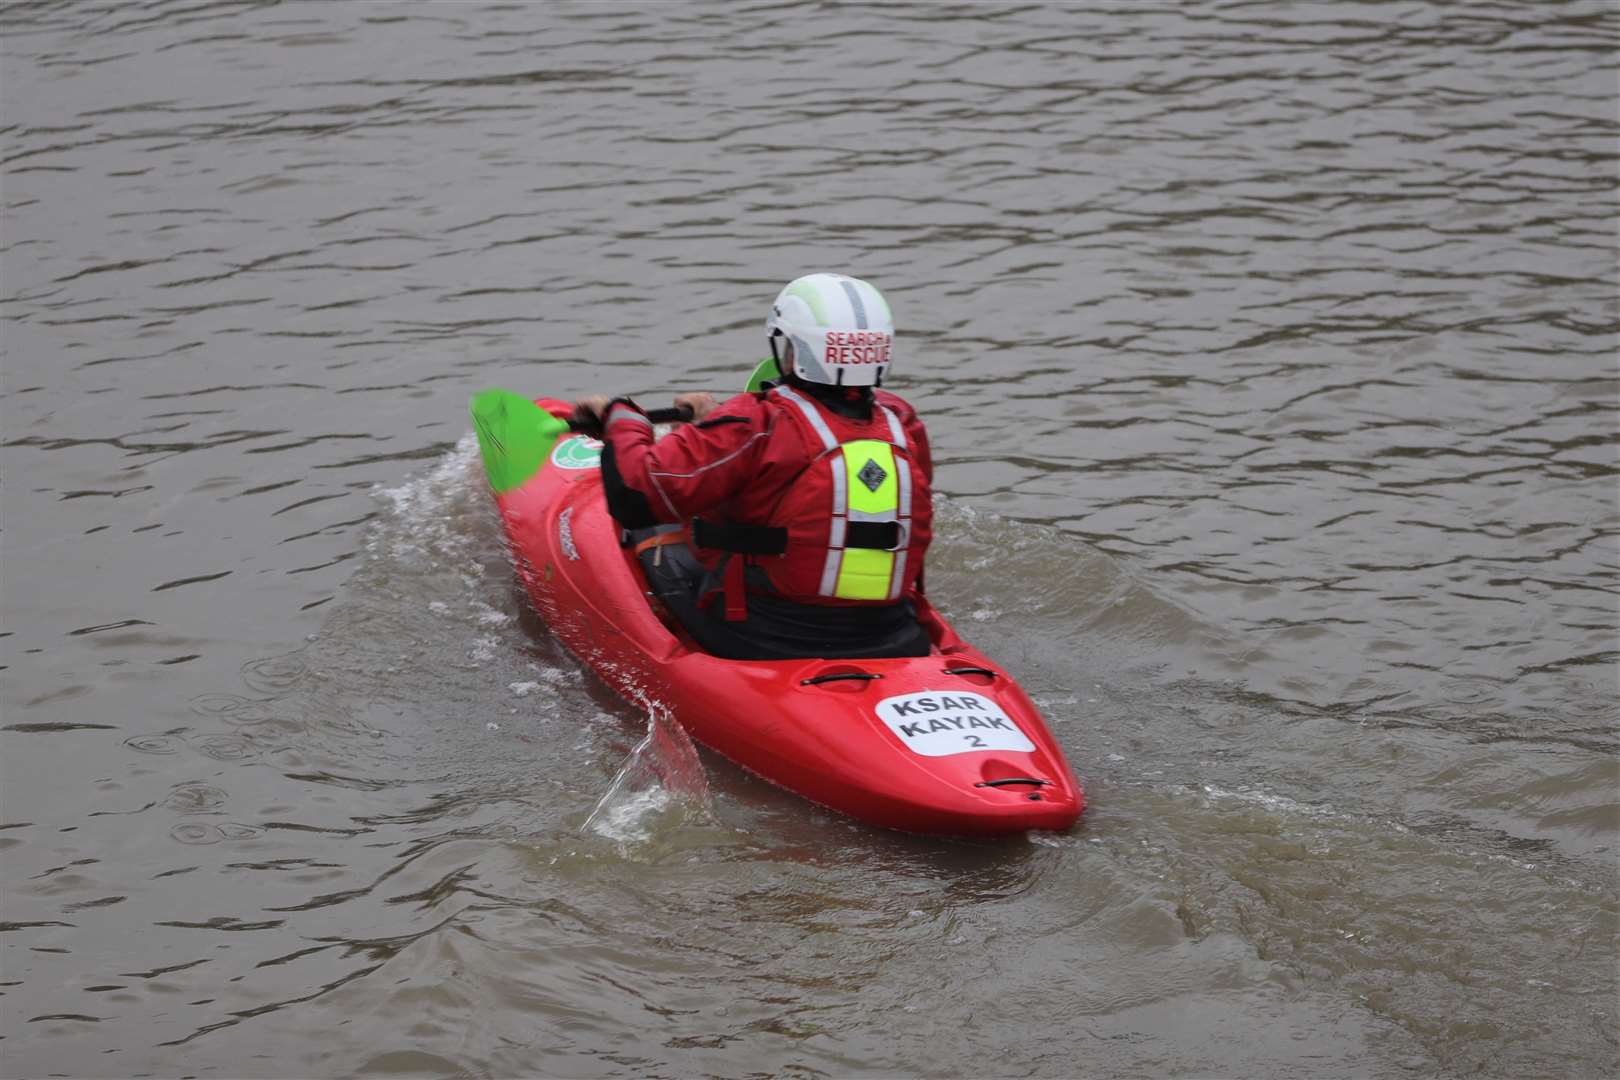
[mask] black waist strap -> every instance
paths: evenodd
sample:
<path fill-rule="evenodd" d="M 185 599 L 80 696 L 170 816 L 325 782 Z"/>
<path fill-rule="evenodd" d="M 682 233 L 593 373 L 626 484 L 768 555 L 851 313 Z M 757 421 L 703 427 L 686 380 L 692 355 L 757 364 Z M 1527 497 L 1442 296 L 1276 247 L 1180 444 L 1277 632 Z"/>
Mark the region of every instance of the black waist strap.
<path fill-rule="evenodd" d="M 692 540 L 696 547 L 744 554 L 777 555 L 785 553 L 787 542 L 787 530 L 778 527 L 733 523 L 717 523 L 695 518 L 692 523 Z"/>
<path fill-rule="evenodd" d="M 845 541 L 845 548 L 862 548 L 893 551 L 899 546 L 901 534 L 899 523 L 894 521 L 887 522 L 851 522 L 846 526 Z"/>
<path fill-rule="evenodd" d="M 697 518 L 692 521 L 692 539 L 695 547 L 758 555 L 779 555 L 785 553 L 787 546 L 787 530 L 781 527 L 734 523 L 716 523 Z M 901 532 L 899 522 L 850 522 L 846 527 L 844 547 L 881 550 L 896 550 L 900 544 Z"/>

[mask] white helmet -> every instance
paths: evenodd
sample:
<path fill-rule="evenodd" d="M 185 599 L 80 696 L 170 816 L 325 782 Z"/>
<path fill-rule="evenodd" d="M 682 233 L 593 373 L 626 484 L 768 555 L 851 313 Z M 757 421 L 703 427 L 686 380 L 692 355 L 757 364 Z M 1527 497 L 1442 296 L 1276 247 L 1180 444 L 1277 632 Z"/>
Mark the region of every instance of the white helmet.
<path fill-rule="evenodd" d="M 866 281 L 840 274 L 818 273 L 798 278 L 787 285 L 776 298 L 766 324 L 773 355 L 782 363 L 777 348 L 778 335 L 792 343 L 792 370 L 797 377 L 811 383 L 854 387 L 880 385 L 890 362 L 893 337 L 892 314 L 881 293 Z"/>

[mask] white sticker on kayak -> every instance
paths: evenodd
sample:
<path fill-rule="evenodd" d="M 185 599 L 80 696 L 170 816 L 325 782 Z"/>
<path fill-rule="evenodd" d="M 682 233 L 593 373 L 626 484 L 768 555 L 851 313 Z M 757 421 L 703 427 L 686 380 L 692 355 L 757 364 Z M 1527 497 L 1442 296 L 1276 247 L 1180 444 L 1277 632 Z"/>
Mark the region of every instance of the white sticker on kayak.
<path fill-rule="evenodd" d="M 1032 752 L 1037 749 L 1016 724 L 995 702 L 978 694 L 960 691 L 922 691 L 883 699 L 876 707 L 877 714 L 910 750 L 925 756 L 942 756 L 985 750 Z"/>
<path fill-rule="evenodd" d="M 556 467 L 567 469 L 586 469 L 599 467 L 603 443 L 586 435 L 572 438 L 565 438 L 554 447 L 550 460 Z"/>

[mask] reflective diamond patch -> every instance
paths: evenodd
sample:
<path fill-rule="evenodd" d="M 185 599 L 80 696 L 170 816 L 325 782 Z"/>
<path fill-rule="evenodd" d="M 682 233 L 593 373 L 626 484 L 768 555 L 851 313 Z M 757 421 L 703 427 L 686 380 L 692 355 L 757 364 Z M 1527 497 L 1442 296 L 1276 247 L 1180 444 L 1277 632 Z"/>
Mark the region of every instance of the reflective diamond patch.
<path fill-rule="evenodd" d="M 888 474 L 875 460 L 870 459 L 857 474 L 858 479 L 871 491 L 875 493 L 887 478 Z"/>

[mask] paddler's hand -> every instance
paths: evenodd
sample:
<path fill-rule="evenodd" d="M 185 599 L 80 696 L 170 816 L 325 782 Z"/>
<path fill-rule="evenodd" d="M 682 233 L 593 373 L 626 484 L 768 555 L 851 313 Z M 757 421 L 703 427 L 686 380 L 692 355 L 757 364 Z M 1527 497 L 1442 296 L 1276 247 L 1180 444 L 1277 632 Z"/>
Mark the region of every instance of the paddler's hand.
<path fill-rule="evenodd" d="M 677 395 L 674 399 L 674 405 L 678 408 L 686 408 L 691 410 L 693 423 L 701 420 L 716 407 L 717 403 L 712 395 L 707 392 L 691 392 Z"/>
<path fill-rule="evenodd" d="M 575 401 L 573 417 L 576 422 L 588 425 L 600 430 L 605 419 L 604 415 L 611 401 L 610 396 L 598 394 L 585 396 Z"/>

